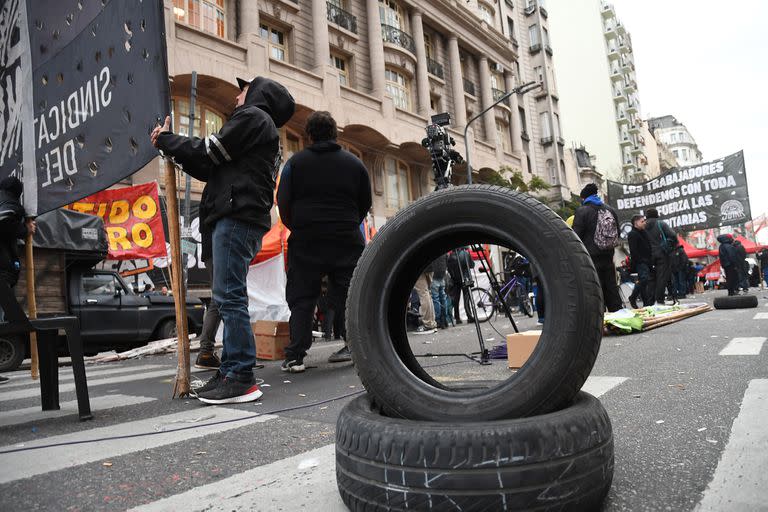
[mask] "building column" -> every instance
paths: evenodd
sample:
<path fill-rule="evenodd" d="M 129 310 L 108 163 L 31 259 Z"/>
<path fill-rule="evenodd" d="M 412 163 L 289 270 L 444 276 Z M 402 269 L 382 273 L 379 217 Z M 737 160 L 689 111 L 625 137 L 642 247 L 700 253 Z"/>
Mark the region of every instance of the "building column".
<path fill-rule="evenodd" d="M 369 45 L 370 65 L 372 84 L 372 95 L 379 99 L 383 99 L 385 88 L 385 68 L 384 53 L 381 24 L 378 0 L 367 0 L 366 4 L 367 8 L 367 14 Z"/>
<path fill-rule="evenodd" d="M 488 58 L 484 56 L 480 58 L 480 94 L 482 102 L 482 108 L 483 110 L 491 106 L 493 102 L 493 94 L 490 81 L 490 70 Z M 483 115 L 483 120 L 485 131 L 486 141 L 493 143 L 496 139 L 495 116 L 493 108 Z"/>
<path fill-rule="evenodd" d="M 256 1 L 249 2 L 239 2 L 240 10 L 239 14 L 240 20 L 240 32 L 238 35 L 238 43 L 245 46 L 248 46 L 251 34 L 259 35 L 260 31 L 260 20 L 258 2 Z"/>
<path fill-rule="evenodd" d="M 519 113 L 518 94 L 513 94 L 509 99 L 512 112 L 510 121 L 512 144 L 512 149 L 513 153 L 522 153 L 523 149 L 521 135 L 521 123 Z M 515 87 L 515 80 L 514 75 L 508 71 L 505 74 L 505 82 L 506 92 L 512 91 Z"/>
<path fill-rule="evenodd" d="M 418 113 L 423 116 L 428 117 L 430 113 L 430 96 L 428 72 L 427 68 L 426 51 L 424 37 L 422 19 L 422 13 L 419 9 L 414 9 L 411 16 L 412 27 L 416 48 L 416 56 L 417 60 L 416 67 L 416 80 L 418 100 Z"/>
<path fill-rule="evenodd" d="M 312 0 L 312 21 L 314 54 L 314 72 L 324 77 L 324 68 L 328 65 L 330 52 L 329 42 L 327 12 L 327 5 L 326 0 Z"/>
<path fill-rule="evenodd" d="M 449 37 L 448 47 L 451 72 L 451 81 L 452 87 L 454 108 L 455 112 L 453 113 L 454 125 L 457 130 L 463 130 L 466 124 L 466 105 L 463 84 L 460 55 L 457 36 L 452 33 Z"/>

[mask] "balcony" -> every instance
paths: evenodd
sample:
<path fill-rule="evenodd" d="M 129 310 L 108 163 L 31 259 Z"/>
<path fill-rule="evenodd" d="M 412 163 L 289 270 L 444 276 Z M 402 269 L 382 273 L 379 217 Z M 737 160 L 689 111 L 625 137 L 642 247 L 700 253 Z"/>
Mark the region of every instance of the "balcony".
<path fill-rule="evenodd" d="M 524 10 L 524 14 L 527 16 L 529 16 L 535 13 L 536 8 L 535 5 L 531 5 L 533 6 L 526 7 Z"/>
<path fill-rule="evenodd" d="M 415 55 L 416 51 L 415 43 L 412 37 L 405 32 L 395 27 L 383 24 L 382 25 L 382 37 L 384 42 L 393 44 L 406 50 Z"/>
<path fill-rule="evenodd" d="M 641 130 L 639 126 L 638 125 L 634 125 L 629 128 L 629 133 L 634 134 L 640 134 L 641 132 Z"/>
<path fill-rule="evenodd" d="M 551 144 L 554 142 L 554 138 L 551 136 L 547 137 L 542 137 L 540 140 L 541 144 L 544 146 L 546 146 Z"/>
<path fill-rule="evenodd" d="M 539 7 L 541 15 L 544 19 L 548 18 L 548 13 L 546 9 L 545 9 L 543 5 L 540 5 Z"/>
<path fill-rule="evenodd" d="M 630 114 L 637 114 L 638 112 L 638 108 L 636 103 L 630 102 L 627 108 L 627 112 Z"/>
<path fill-rule="evenodd" d="M 619 49 L 620 53 L 626 54 L 630 52 L 630 50 L 629 46 L 624 43 L 620 43 L 622 44 L 619 44 Z"/>
<path fill-rule="evenodd" d="M 625 134 L 620 142 L 620 146 L 623 147 L 629 147 L 633 146 L 633 142 L 629 136 L 628 134 Z"/>
<path fill-rule="evenodd" d="M 638 146 L 634 146 L 631 151 L 632 154 L 636 156 L 639 155 L 643 154 L 644 150 L 642 147 Z"/>
<path fill-rule="evenodd" d="M 531 43 L 529 50 L 531 54 L 534 54 L 539 52 L 540 50 L 541 52 L 541 44 L 539 43 L 533 43 L 532 45 Z"/>
<path fill-rule="evenodd" d="M 492 90 L 493 100 L 496 101 L 500 100 L 503 96 L 507 94 L 507 92 L 503 90 L 492 88 Z M 506 99 L 506 100 L 501 103 L 500 104 L 500 105 L 504 105 L 508 107 L 511 107 L 509 98 Z"/>
<path fill-rule="evenodd" d="M 562 137 L 557 137 L 557 144 L 562 147 L 565 146 L 565 139 Z"/>
<path fill-rule="evenodd" d="M 531 141 L 530 140 L 530 137 L 527 131 L 528 130 L 523 129 L 521 132 L 521 139 L 527 142 Z"/>
<path fill-rule="evenodd" d="M 441 79 L 444 79 L 444 70 L 443 65 L 431 58 L 427 57 L 427 69 L 429 73 Z"/>
<path fill-rule="evenodd" d="M 631 64 L 630 62 L 626 60 L 622 60 L 621 62 L 622 70 L 624 73 L 630 73 L 632 70 Z"/>
<path fill-rule="evenodd" d="M 626 82 L 624 89 L 626 93 L 631 94 L 635 92 L 636 92 L 636 83 L 632 80 L 630 80 Z"/>
<path fill-rule="evenodd" d="M 601 13 L 604 18 L 609 19 L 615 17 L 615 12 L 612 5 L 608 4 L 609 3 L 604 3 L 601 9 Z"/>
<path fill-rule="evenodd" d="M 614 61 L 612 60 L 617 60 L 620 58 L 620 54 L 616 48 L 610 48 L 608 52 L 608 56 L 609 60 Z"/>
<path fill-rule="evenodd" d="M 517 48 L 519 47 L 519 43 L 517 39 L 513 36 L 510 36 L 509 38 L 515 48 Z"/>
<path fill-rule="evenodd" d="M 605 28 L 604 33 L 606 40 L 610 40 L 617 37 L 617 33 L 613 26 L 608 24 Z"/>
<path fill-rule="evenodd" d="M 554 55 L 553 54 L 553 50 L 552 47 L 548 44 L 546 44 L 544 48 L 546 53 L 550 56 Z"/>
<path fill-rule="evenodd" d="M 464 92 L 472 96 L 476 96 L 475 88 L 475 84 L 467 79 L 463 77 L 463 86 Z"/>
<path fill-rule="evenodd" d="M 620 69 L 621 68 L 615 67 L 613 69 L 612 67 L 610 79 L 613 81 L 619 81 L 623 78 L 623 74 Z"/>
<path fill-rule="evenodd" d="M 626 30 L 622 23 L 618 22 L 616 25 L 616 32 L 620 35 L 626 35 Z"/>
<path fill-rule="evenodd" d="M 347 11 L 327 1 L 327 17 L 328 21 L 335 24 L 341 28 L 353 33 L 357 35 L 357 21 L 356 17 Z"/>
<path fill-rule="evenodd" d="M 626 124 L 627 125 L 631 124 L 629 120 L 624 113 L 621 114 L 620 113 L 617 119 L 617 124 L 622 125 Z"/>
<path fill-rule="evenodd" d="M 626 97 L 620 92 L 615 92 L 614 95 L 614 102 L 618 105 L 627 101 Z"/>

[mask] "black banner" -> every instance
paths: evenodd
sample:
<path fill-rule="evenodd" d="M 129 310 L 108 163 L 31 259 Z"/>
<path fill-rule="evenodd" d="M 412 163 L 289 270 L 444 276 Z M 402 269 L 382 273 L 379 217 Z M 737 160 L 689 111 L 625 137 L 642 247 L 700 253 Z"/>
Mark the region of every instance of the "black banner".
<path fill-rule="evenodd" d="M 617 210 L 623 233 L 629 232 L 631 215 L 644 212 L 649 208 L 657 208 L 661 219 L 666 221 L 675 231 L 691 231 L 745 223 L 751 219 L 751 215 L 743 150 L 721 159 L 684 168 L 672 170 L 647 182 L 636 184 L 625 184 L 608 181 L 608 203 Z"/>
<path fill-rule="evenodd" d="M 170 106 L 166 58 L 163 2 L 152 0 L 109 0 L 91 1 L 61 0 L 46 2 L 34 0 L 3 0 L 0 16 L 0 176 L 17 175 L 24 181 L 24 205 L 29 214 L 41 214 L 104 189 L 137 171 L 158 155 L 148 136 L 157 119 L 166 115 Z"/>

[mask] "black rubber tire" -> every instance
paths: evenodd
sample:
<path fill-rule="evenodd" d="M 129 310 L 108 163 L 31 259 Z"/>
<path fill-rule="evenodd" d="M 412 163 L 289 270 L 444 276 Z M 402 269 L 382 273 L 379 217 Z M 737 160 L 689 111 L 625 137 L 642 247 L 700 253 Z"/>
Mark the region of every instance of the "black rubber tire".
<path fill-rule="evenodd" d="M 349 344 L 361 382 L 388 415 L 418 420 L 451 421 L 479 421 L 530 416 L 556 410 L 570 402 L 583 385 L 596 359 L 602 335 L 603 307 L 601 288 L 591 259 L 577 235 L 550 209 L 530 196 L 501 187 L 481 186 L 459 186 L 429 194 L 399 212 L 383 226 L 361 256 L 352 279 L 347 302 L 347 328 Z M 421 366 L 411 349 L 404 320 L 409 294 L 420 272 L 433 258 L 471 242 L 497 244 L 522 252 L 537 266 L 547 298 L 547 321 L 536 349 L 523 367 L 497 386 L 488 389 L 459 392 L 436 381 Z"/>
<path fill-rule="evenodd" d="M 26 348 L 24 341 L 17 336 L 9 335 L 0 336 L 0 372 L 4 372 L 13 371 L 19 368 L 25 358 Z"/>
<path fill-rule="evenodd" d="M 488 321 L 494 314 L 494 308 L 493 304 L 494 302 L 488 290 L 480 287 L 475 287 L 470 289 L 470 301 L 475 305 L 475 313 L 478 321 L 481 323 Z M 472 311 L 466 311 L 468 316 L 472 315 Z"/>
<path fill-rule="evenodd" d="M 758 305 L 758 298 L 754 295 L 736 295 L 732 296 L 722 296 L 714 298 L 714 309 L 737 309 L 756 308 Z"/>
<path fill-rule="evenodd" d="M 605 410 L 597 399 L 582 391 L 569 407 L 549 414 L 529 418 L 478 423 L 437 423 L 388 418 L 379 413 L 368 396 L 357 397 L 342 410 L 337 420 L 336 437 L 336 468 L 337 482 L 342 499 L 352 512 L 382 512 L 413 510 L 510 511 L 534 510 L 583 511 L 598 510 L 611 487 L 614 465 L 614 450 L 611 423 Z"/>
<path fill-rule="evenodd" d="M 157 331 L 157 340 L 169 339 L 176 337 L 176 321 L 172 319 L 168 319 L 170 320 L 165 320 L 158 326 Z"/>

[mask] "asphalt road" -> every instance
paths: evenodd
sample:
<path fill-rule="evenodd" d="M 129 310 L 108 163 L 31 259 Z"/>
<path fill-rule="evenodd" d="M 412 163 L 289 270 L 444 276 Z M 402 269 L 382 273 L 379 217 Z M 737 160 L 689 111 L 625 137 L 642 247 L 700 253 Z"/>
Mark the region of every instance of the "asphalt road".
<path fill-rule="evenodd" d="M 164 355 L 88 367 L 90 393 L 95 419 L 84 423 L 77 421 L 70 369 L 60 368 L 62 412 L 44 413 L 39 410 L 38 385 L 23 372 L 10 373 L 11 382 L 0 387 L 0 510 L 251 510 L 276 511 L 320 510 L 331 512 L 344 509 L 335 486 L 333 447 L 336 416 L 344 404 L 363 391 L 352 364 L 329 364 L 324 361 L 340 344 L 318 341 L 306 362 L 311 366 L 305 374 L 290 375 L 279 371 L 279 362 L 267 362 L 255 374 L 264 381 L 264 397 L 257 403 L 226 407 L 203 407 L 195 400 L 170 398 L 176 356 Z M 600 397 L 612 420 L 615 439 L 615 475 L 604 511 L 768 510 L 768 349 L 762 347 L 768 332 L 768 302 L 760 291 L 758 309 L 714 311 L 642 334 L 605 337 L 596 365 L 585 388 Z M 466 357 L 424 357 L 423 364 L 435 377 L 447 380 L 502 378 L 509 372 L 504 359 L 482 367 Z M 431 335 L 410 337 L 414 353 L 472 352 L 478 346 L 473 326 L 462 325 Z M 485 323 L 482 330 L 489 347 L 500 343 L 503 338 Z M 517 317 L 522 330 L 536 327 L 535 320 Z M 509 323 L 499 318 L 492 325 L 501 332 L 509 332 Z M 196 371 L 193 375 L 205 379 L 210 373 Z M 696 299 L 712 301 L 714 292 Z M 57 445 L 30 451 L 38 445 Z"/>

